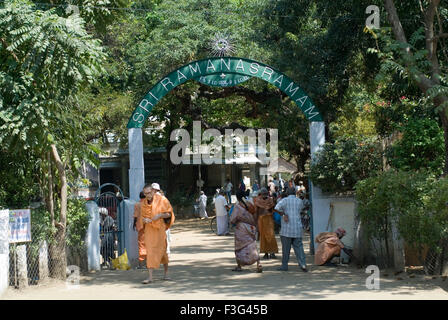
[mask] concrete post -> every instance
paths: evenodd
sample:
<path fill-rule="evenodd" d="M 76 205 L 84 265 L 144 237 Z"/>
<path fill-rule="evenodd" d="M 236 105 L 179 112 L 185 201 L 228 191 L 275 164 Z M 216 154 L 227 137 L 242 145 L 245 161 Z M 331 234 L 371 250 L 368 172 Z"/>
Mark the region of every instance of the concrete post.
<path fill-rule="evenodd" d="M 326 231 L 327 224 L 330 213 L 330 204 L 329 200 L 324 197 L 320 188 L 317 187 L 310 183 L 311 195 L 312 206 L 313 224 L 313 228 L 311 231 L 312 241 L 314 241 L 316 235 L 322 232 Z M 314 161 L 315 154 L 321 147 L 325 142 L 325 126 L 324 122 L 310 122 L 309 126 L 310 140 L 311 157 L 311 161 Z M 314 243 L 314 248 L 317 248 L 317 243 Z"/>
<path fill-rule="evenodd" d="M 41 244 L 39 248 L 39 281 L 42 281 L 49 277 L 48 258 L 48 245 L 46 241 L 44 240 Z"/>
<path fill-rule="evenodd" d="M 400 272 L 405 271 L 405 260 L 404 243 L 402 238 L 400 237 L 399 232 L 397 227 L 397 223 L 395 219 L 392 219 L 391 224 L 392 237 L 393 245 L 393 254 L 394 268 L 396 272 Z"/>
<path fill-rule="evenodd" d="M 133 230 L 133 226 L 134 206 L 136 202 L 132 200 L 125 200 L 121 203 L 123 212 L 123 234 L 124 248 L 126 249 L 129 261 L 132 267 L 138 266 L 138 245 L 137 240 L 138 236 L 138 232 Z"/>
<path fill-rule="evenodd" d="M 18 245 L 16 248 L 17 266 L 17 283 L 19 288 L 23 288 L 28 287 L 28 282 L 27 263 L 26 246 L 27 245 L 23 244 L 22 245 Z"/>
<path fill-rule="evenodd" d="M 142 133 L 142 128 L 128 128 L 129 152 L 129 159 L 130 163 L 129 176 L 129 189 L 130 199 L 135 201 L 139 201 L 139 193 L 143 188 L 145 183 L 144 164 L 143 144 Z"/>
<path fill-rule="evenodd" d="M 8 288 L 9 282 L 9 223 L 9 210 L 0 210 L 0 298 L 4 292 Z"/>
<path fill-rule="evenodd" d="M 87 254 L 88 266 L 88 270 L 91 271 L 95 270 L 98 271 L 100 270 L 100 236 L 99 231 L 100 221 L 99 212 L 97 204 L 93 201 L 88 201 L 86 204 L 86 208 L 89 214 L 90 220 L 86 236 Z"/>

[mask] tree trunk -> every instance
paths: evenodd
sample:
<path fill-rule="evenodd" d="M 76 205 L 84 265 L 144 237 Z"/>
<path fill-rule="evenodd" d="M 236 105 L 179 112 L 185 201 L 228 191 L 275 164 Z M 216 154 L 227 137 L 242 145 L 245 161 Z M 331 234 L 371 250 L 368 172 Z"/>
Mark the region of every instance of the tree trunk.
<path fill-rule="evenodd" d="M 66 226 L 67 204 L 67 195 L 68 187 L 65 169 L 65 165 L 61 160 L 55 145 L 51 145 L 51 152 L 57 168 L 59 176 L 61 189 L 60 192 L 61 197 L 60 202 L 59 222 L 55 222 L 55 226 L 57 230 L 54 236 L 54 240 L 50 247 L 50 259 L 52 267 L 51 273 L 52 277 L 64 280 L 66 279 L 66 269 L 67 265 L 66 256 L 66 245 L 65 247 L 66 239 Z"/>
<path fill-rule="evenodd" d="M 445 177 L 448 173 L 448 118 L 446 114 L 446 110 L 442 110 L 439 114 L 441 120 L 444 133 L 445 154 L 445 161 L 443 174 L 444 174 Z"/>

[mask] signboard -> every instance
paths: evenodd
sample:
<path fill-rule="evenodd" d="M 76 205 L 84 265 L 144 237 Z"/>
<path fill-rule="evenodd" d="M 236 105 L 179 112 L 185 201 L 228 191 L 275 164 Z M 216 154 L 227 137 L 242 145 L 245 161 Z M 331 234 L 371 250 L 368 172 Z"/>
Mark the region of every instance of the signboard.
<path fill-rule="evenodd" d="M 27 242 L 31 241 L 31 213 L 30 209 L 18 209 L 16 210 L 9 210 L 9 243 Z"/>
<path fill-rule="evenodd" d="M 232 73 L 222 73 L 220 74 L 215 74 L 194 78 L 195 80 L 207 85 L 221 87 L 228 87 L 235 86 L 244 82 L 250 79 L 251 77 L 249 76 Z"/>
<path fill-rule="evenodd" d="M 287 95 L 302 111 L 308 120 L 314 122 L 322 122 L 323 118 L 319 111 L 309 97 L 300 86 L 287 76 L 263 63 L 248 59 L 233 57 L 221 57 L 219 58 L 211 58 L 194 61 L 171 72 L 154 85 L 141 101 L 134 111 L 128 123 L 128 128 L 142 128 L 152 109 L 166 94 L 176 87 L 192 79 L 208 85 L 223 87 L 235 86 L 246 81 L 251 78 L 259 78 L 269 83 L 278 88 Z"/>

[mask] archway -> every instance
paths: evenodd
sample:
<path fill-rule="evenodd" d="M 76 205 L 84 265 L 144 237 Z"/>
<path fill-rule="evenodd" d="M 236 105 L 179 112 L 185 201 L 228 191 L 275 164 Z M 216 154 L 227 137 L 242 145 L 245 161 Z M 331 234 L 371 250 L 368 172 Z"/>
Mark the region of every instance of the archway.
<path fill-rule="evenodd" d="M 129 155 L 130 166 L 129 175 L 130 199 L 138 201 L 138 196 L 144 185 L 144 166 L 142 128 L 152 109 L 163 97 L 176 87 L 190 80 L 195 80 L 207 85 L 223 87 L 236 86 L 254 77 L 261 79 L 275 86 L 290 97 L 310 122 L 309 127 L 311 156 L 312 158 L 321 145 L 325 143 L 325 129 L 322 116 L 309 97 L 292 79 L 268 65 L 249 59 L 234 57 L 216 57 L 194 61 L 178 68 L 164 77 L 151 88 L 135 109 L 128 123 Z M 325 230 L 330 209 L 325 209 L 326 201 L 320 201 L 322 192 L 311 184 L 310 188 L 311 194 L 314 234 Z"/>

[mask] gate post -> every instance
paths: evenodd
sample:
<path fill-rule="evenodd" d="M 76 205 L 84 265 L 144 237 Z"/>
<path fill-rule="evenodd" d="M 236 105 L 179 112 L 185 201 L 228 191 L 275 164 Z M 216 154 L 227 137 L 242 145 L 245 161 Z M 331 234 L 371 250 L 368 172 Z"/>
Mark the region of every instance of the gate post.
<path fill-rule="evenodd" d="M 100 222 L 98 206 L 94 201 L 88 201 L 85 205 L 87 210 L 89 214 L 90 220 L 87 232 L 86 239 L 87 250 L 88 268 L 89 271 L 94 270 L 100 271 L 100 236 L 99 232 Z"/>
<path fill-rule="evenodd" d="M 3 293 L 9 286 L 9 210 L 0 210 L 0 298 Z"/>
<path fill-rule="evenodd" d="M 321 189 L 315 186 L 310 182 L 312 209 L 312 228 L 310 234 L 311 238 L 310 241 L 312 245 L 312 254 L 314 254 L 314 249 L 318 246 L 314 241 L 315 236 L 321 232 L 326 231 L 326 227 L 328 220 L 330 212 L 329 201 L 324 197 L 323 197 Z M 325 123 L 321 121 L 319 122 L 310 122 L 309 127 L 310 141 L 311 157 L 311 161 L 314 161 L 315 154 L 321 147 L 325 142 Z"/>
<path fill-rule="evenodd" d="M 130 164 L 129 175 L 129 185 L 130 199 L 135 201 L 139 201 L 139 194 L 142 190 L 145 184 L 144 167 L 143 141 L 142 138 L 142 128 L 128 128 L 129 160 Z"/>

